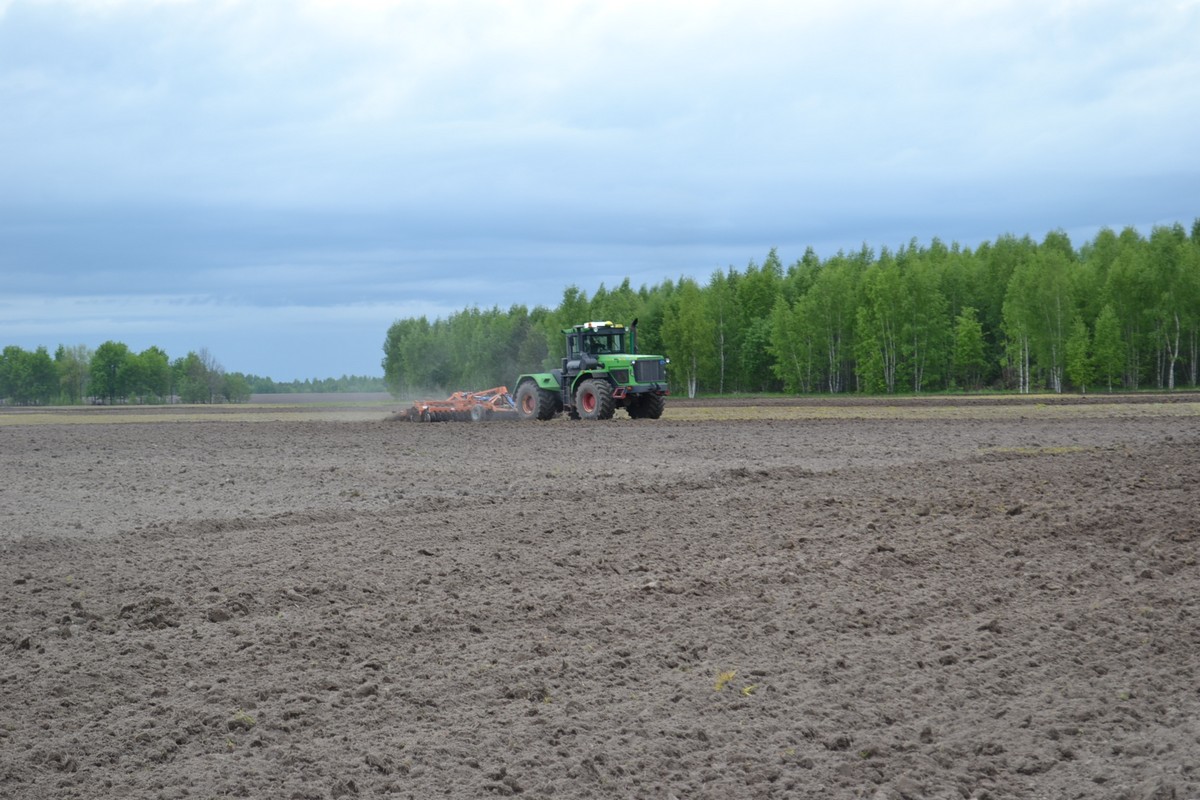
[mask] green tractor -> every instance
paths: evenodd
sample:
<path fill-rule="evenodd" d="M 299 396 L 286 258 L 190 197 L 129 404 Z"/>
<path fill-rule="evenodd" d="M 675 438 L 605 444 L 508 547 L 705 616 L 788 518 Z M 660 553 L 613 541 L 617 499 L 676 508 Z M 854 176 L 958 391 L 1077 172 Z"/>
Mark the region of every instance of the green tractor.
<path fill-rule="evenodd" d="M 584 323 L 565 330 L 567 353 L 560 368 L 544 373 L 525 374 L 518 377 L 515 398 L 517 413 L 523 419 L 549 420 L 564 410 L 571 419 L 603 420 L 612 418 L 617 408 L 624 408 L 631 418 L 658 419 L 662 415 L 668 390 L 666 368 L 669 360 L 661 355 L 637 355 L 636 338 L 637 319 L 628 328 L 610 321 Z"/>

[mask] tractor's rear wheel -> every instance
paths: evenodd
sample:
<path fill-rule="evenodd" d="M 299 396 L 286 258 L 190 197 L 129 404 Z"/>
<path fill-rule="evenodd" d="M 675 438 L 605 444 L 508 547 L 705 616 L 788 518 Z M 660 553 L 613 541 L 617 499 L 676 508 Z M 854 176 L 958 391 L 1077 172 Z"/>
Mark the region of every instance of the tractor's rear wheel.
<path fill-rule="evenodd" d="M 582 420 L 606 420 L 612 418 L 615 408 L 611 385 L 604 380 L 589 379 L 583 381 L 579 386 L 576 392 L 576 410 Z"/>
<path fill-rule="evenodd" d="M 518 388 L 515 398 L 515 402 L 519 417 L 524 420 L 550 420 L 556 412 L 556 406 L 554 394 L 537 386 L 533 381 L 526 381 Z"/>

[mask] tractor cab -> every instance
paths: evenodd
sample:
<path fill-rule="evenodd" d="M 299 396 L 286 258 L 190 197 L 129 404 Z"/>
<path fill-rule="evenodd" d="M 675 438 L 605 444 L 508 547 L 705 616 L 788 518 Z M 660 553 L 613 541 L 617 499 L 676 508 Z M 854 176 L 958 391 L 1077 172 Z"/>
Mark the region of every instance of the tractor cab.
<path fill-rule="evenodd" d="M 581 368 L 593 368 L 596 356 L 628 353 L 625 348 L 626 332 L 625 326 L 606 321 L 585 323 L 565 330 L 567 346 L 567 356 L 563 360 L 563 371 L 569 373 Z"/>

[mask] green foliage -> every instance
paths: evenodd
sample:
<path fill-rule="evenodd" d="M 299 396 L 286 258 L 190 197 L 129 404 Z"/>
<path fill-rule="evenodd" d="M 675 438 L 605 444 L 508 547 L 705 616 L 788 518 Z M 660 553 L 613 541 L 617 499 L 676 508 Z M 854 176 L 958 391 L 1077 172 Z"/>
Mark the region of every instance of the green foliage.
<path fill-rule="evenodd" d="M 198 351 L 192 351 L 172 364 L 171 369 L 176 390 L 181 402 L 206 404 L 218 402 L 223 396 L 222 391 L 225 385 L 225 371 L 205 348 Z"/>
<path fill-rule="evenodd" d="M 172 373 L 177 395 L 183 403 L 197 403 L 206 402 L 209 398 L 207 391 L 207 381 L 204 375 L 204 367 L 195 351 L 172 362 Z"/>
<path fill-rule="evenodd" d="M 877 261 L 868 267 L 862 278 L 860 303 L 856 316 L 856 350 L 861 388 L 868 393 L 886 392 L 895 393 L 899 365 L 901 333 L 903 325 L 901 300 L 906 294 L 901 265 L 885 250 Z"/>
<path fill-rule="evenodd" d="M 58 346 L 52 359 L 44 346 L 30 352 L 16 346 L 7 346 L 0 354 L 0 403 L 17 404 L 80 403 L 92 401 L 152 403 L 171 402 L 178 396 L 184 403 L 247 402 L 253 393 L 316 392 L 377 392 L 386 390 L 382 377 L 357 376 L 276 383 L 268 377 L 226 372 L 204 348 L 172 363 L 162 348 L 153 345 L 140 353 L 132 353 L 124 343 L 109 340 L 93 351 L 85 345 Z M 544 357 L 545 348 L 540 335 L 534 335 L 535 348 L 518 353 L 511 361 L 519 364 L 525 355 L 541 353 L 537 358 Z M 533 322 L 522 320 L 521 325 L 532 326 Z"/>
<path fill-rule="evenodd" d="M 138 381 L 133 385 L 134 394 L 146 399 L 151 399 L 161 402 L 169 399 L 171 394 L 171 372 L 169 359 L 166 353 L 156 346 L 150 346 L 136 357 L 137 363 Z"/>
<path fill-rule="evenodd" d="M 642 305 L 642 298 L 631 288 L 630 281 L 627 277 L 618 288 L 608 292 L 602 283 L 591 301 L 591 312 L 588 318 L 592 320 L 608 320 L 618 323 L 627 324 L 637 317 Z M 567 322 L 563 327 L 576 323 Z"/>
<path fill-rule="evenodd" d="M 977 310 L 972 307 L 965 307 L 955 320 L 953 363 L 955 377 L 961 387 L 973 391 L 980 387 L 983 371 L 986 364 L 985 355 L 985 342 L 982 325 L 977 318 Z"/>
<path fill-rule="evenodd" d="M 704 305 L 712 346 L 713 358 L 711 362 L 700 366 L 700 383 L 715 388 L 718 393 L 725 393 L 730 387 L 729 383 L 735 343 L 736 319 L 735 295 L 738 273 L 730 267 L 728 273 L 718 270 L 714 272 L 704 292 Z"/>
<path fill-rule="evenodd" d="M 241 374 L 235 373 L 226 373 L 222 379 L 220 393 L 226 402 L 233 403 L 243 403 L 249 401 L 251 392 L 249 384 Z"/>
<path fill-rule="evenodd" d="M 812 326 L 802 307 L 803 297 L 791 304 L 785 296 L 781 296 L 776 300 L 771 319 L 771 353 L 773 357 L 773 371 L 782 382 L 785 390 L 792 393 L 810 393 L 816 390 L 819 366 Z"/>
<path fill-rule="evenodd" d="M 919 393 L 933 385 L 943 385 L 944 371 L 950 344 L 950 320 L 947 302 L 941 290 L 941 273 L 947 251 L 936 238 L 929 250 L 919 248 L 915 242 L 896 255 L 901 271 L 900 288 L 897 296 L 890 299 L 900 307 L 899 324 L 899 373 L 913 392 Z"/>
<path fill-rule="evenodd" d="M 736 368 L 733 374 L 736 389 L 744 391 L 769 391 L 778 389 L 777 378 L 772 369 L 771 346 L 771 317 L 776 298 L 782 294 L 783 268 L 776 251 L 772 249 L 761 267 L 751 262 L 733 290 L 736 310 Z"/>
<path fill-rule="evenodd" d="M 1065 233 L 1048 234 L 1043 246 L 1018 264 L 1011 277 L 1005 303 L 1005 326 L 1011 340 L 1021 348 L 1022 389 L 1028 391 L 1033 368 L 1038 370 L 1045 385 L 1055 392 L 1062 392 L 1065 363 L 1065 346 L 1070 320 L 1076 311 L 1072 280 L 1072 267 L 1076 262 Z"/>
<path fill-rule="evenodd" d="M 1125 361 L 1125 345 L 1121 338 L 1120 324 L 1112 305 L 1105 304 L 1096 320 L 1093 341 L 1093 363 L 1095 374 L 1095 380 L 1100 380 L 1110 393 L 1115 385 L 1120 379 Z"/>
<path fill-rule="evenodd" d="M 129 348 L 125 344 L 109 340 L 100 345 L 96 350 L 90 365 L 90 385 L 94 396 L 106 400 L 110 405 L 118 398 L 124 399 L 127 394 L 126 390 L 131 371 L 125 365 L 130 356 Z"/>
<path fill-rule="evenodd" d="M 1118 319 L 1125 351 L 1123 370 L 1123 382 L 1126 389 L 1138 389 L 1149 373 L 1149 354 L 1154 349 L 1147 326 L 1147 311 L 1154 306 L 1154 295 L 1147 243 L 1135 229 L 1126 227 L 1118 237 L 1115 257 L 1106 275 L 1103 296 L 1112 307 Z"/>
<path fill-rule="evenodd" d="M 556 309 L 465 311 L 444 320 L 406 319 L 395 322 L 385 343 L 384 375 L 392 392 L 446 390 L 509 383 L 518 373 L 553 365 L 561 355 L 561 328 L 584 320 L 641 318 L 641 350 L 671 356 L 670 380 L 675 391 L 720 393 L 772 391 L 889 393 L 994 388 L 1061 391 L 1067 382 L 1082 387 L 1094 380 L 1135 388 L 1149 380 L 1166 389 L 1180 379 L 1194 387 L 1200 358 L 1200 220 L 1189 237 L 1180 226 L 1155 228 L 1148 240 L 1130 227 L 1118 235 L 1106 228 L 1077 250 L 1063 231 L 1050 232 L 1042 242 L 1006 235 L 971 250 L 935 239 L 925 247 L 914 240 L 896 250 L 841 252 L 823 261 L 809 248 L 800 260 L 785 268 L 774 248 L 762 263 L 714 271 L 705 286 L 688 277 L 633 292 L 627 280 L 612 291 L 601 284 L 591 298 L 579 286 L 569 286 Z M 524 338 L 546 348 L 513 347 L 514 338 L 531 329 L 542 336 Z M 1096 336 L 1083 346 L 1076 319 Z"/>
<path fill-rule="evenodd" d="M 895 390 L 894 379 L 894 360 L 885 364 L 885 358 L 889 353 L 877 321 L 872 318 L 871 311 L 867 305 L 860 305 L 856 312 L 855 354 L 858 384 L 861 391 L 868 394 L 891 393 Z"/>
<path fill-rule="evenodd" d="M 139 354 L 131 353 L 123 343 L 110 342 L 101 345 L 92 361 L 92 371 L 100 369 L 113 376 L 111 381 L 97 383 L 93 374 L 92 386 L 108 390 L 103 395 L 110 403 L 117 399 L 125 400 L 131 398 L 141 403 L 164 402 L 170 399 L 172 378 L 168 356 L 160 348 L 153 346 Z"/>
<path fill-rule="evenodd" d="M 88 382 L 90 378 L 90 364 L 93 354 L 91 350 L 83 344 L 70 347 L 59 345 L 54 356 L 62 397 L 69 403 L 80 403 L 87 395 Z"/>
<path fill-rule="evenodd" d="M 797 301 L 796 312 L 803 316 L 812 336 L 816 357 L 815 372 L 824 379 L 813 389 L 817 391 L 823 388 L 834 394 L 845 390 L 854 352 L 853 331 L 857 318 L 857 289 L 861 277 L 860 262 L 854 261 L 840 252 L 821 267 L 809 291 Z"/>
<path fill-rule="evenodd" d="M 702 290 L 692 278 L 681 278 L 674 294 L 667 303 L 661 327 L 661 337 L 664 348 L 673 354 L 675 371 L 682 374 L 688 398 L 695 396 L 699 380 L 701 363 L 711 358 L 714 342 L 709 332 L 704 309 Z"/>
<path fill-rule="evenodd" d="M 559 320 L 566 315 L 561 308 L 552 314 L 539 307 L 532 312 L 517 304 L 508 310 L 471 308 L 451 315 L 448 319 L 430 322 L 424 317 L 399 320 L 388 329 L 384 344 L 384 383 L 395 396 L 410 396 L 508 385 L 519 373 L 545 367 L 549 361 L 557 360 L 562 347 Z M 592 310 L 585 294 L 571 286 L 564 295 L 564 303 L 588 317 Z"/>
<path fill-rule="evenodd" d="M 40 347 L 31 352 L 15 346 L 7 346 L 0 353 L 0 399 L 5 399 L 14 404 L 48 404 L 58 391 L 58 374 L 54 364 L 45 347 Z"/>
<path fill-rule="evenodd" d="M 1071 383 L 1082 393 L 1086 393 L 1086 386 L 1093 381 L 1095 370 L 1092 354 L 1092 340 L 1087 326 L 1080 317 L 1075 317 L 1071 325 L 1070 332 L 1065 344 L 1066 368 L 1066 374 Z"/>

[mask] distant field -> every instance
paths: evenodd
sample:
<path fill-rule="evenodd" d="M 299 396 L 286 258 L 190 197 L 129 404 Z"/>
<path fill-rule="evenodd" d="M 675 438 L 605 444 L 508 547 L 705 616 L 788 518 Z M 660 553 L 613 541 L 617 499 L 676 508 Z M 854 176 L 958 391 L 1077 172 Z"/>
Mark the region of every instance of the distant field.
<path fill-rule="evenodd" d="M 681 422 L 752 420 L 1018 420 L 1087 419 L 1200 416 L 1200 393 L 1182 393 L 1173 395 L 1063 396 L 1059 395 L 943 396 L 890 398 L 857 396 L 809 397 L 670 398 L 663 420 Z M 12 425 L 145 423 L 156 422 L 275 422 L 279 421 L 366 422 L 386 419 L 409 405 L 384 393 L 315 393 L 307 394 L 254 395 L 250 404 L 218 405 L 12 407 L 0 408 L 0 427 Z M 617 413 L 617 421 L 628 421 L 623 411 Z M 566 424 L 561 417 L 552 424 Z"/>
<path fill-rule="evenodd" d="M 333 421 L 364 422 L 386 418 L 401 405 L 385 393 L 341 394 L 314 394 L 307 395 L 255 395 L 254 398 L 271 398 L 243 404 L 201 405 L 175 404 L 171 405 L 75 406 L 47 407 L 0 407 L 0 427 L 16 425 L 215 422 Z"/>
<path fill-rule="evenodd" d="M 252 394 L 250 399 L 253 404 L 328 404 L 386 402 L 391 400 L 391 395 L 387 392 L 360 392 L 356 393 L 328 392 L 313 392 L 311 393 L 286 393 Z"/>

